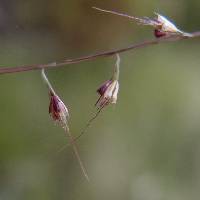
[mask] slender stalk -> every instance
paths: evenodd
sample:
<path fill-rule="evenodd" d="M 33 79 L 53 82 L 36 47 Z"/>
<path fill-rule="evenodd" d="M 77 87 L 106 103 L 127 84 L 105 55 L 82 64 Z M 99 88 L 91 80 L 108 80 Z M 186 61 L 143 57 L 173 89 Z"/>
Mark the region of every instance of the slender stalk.
<path fill-rule="evenodd" d="M 48 87 L 51 92 L 55 95 L 56 95 L 56 94 L 53 88 L 46 75 L 44 69 L 42 69 L 41 72 L 42 77 L 44 81 Z"/>
<path fill-rule="evenodd" d="M 69 138 L 71 146 L 72 146 L 74 153 L 77 158 L 78 161 L 83 174 L 88 182 L 89 182 L 89 177 L 84 166 L 79 154 L 76 144 L 70 131 L 69 130 L 68 126 L 65 127 L 65 132 L 66 132 Z"/>
<path fill-rule="evenodd" d="M 127 52 L 127 51 L 139 49 L 158 44 L 165 42 L 173 42 L 185 39 L 197 38 L 200 37 L 200 31 L 199 31 L 191 33 L 193 37 L 175 36 L 165 37 L 163 38 L 150 40 L 144 41 L 140 43 L 131 45 L 127 47 L 119 49 L 115 49 L 110 51 L 105 51 L 98 53 L 73 59 L 69 59 L 59 62 L 55 62 L 47 64 L 42 64 L 28 65 L 12 67 L 0 67 L 0 74 L 16 73 L 29 71 L 36 70 L 41 70 L 42 68 L 46 69 L 47 68 L 56 68 L 61 67 L 66 65 L 75 64 L 87 61 L 93 60 L 99 57 L 109 57 L 115 55 L 116 53 L 120 53 Z"/>
<path fill-rule="evenodd" d="M 119 54 L 116 54 L 117 59 L 115 65 L 113 76 L 113 80 L 118 80 L 119 79 L 120 67 L 120 58 Z"/>

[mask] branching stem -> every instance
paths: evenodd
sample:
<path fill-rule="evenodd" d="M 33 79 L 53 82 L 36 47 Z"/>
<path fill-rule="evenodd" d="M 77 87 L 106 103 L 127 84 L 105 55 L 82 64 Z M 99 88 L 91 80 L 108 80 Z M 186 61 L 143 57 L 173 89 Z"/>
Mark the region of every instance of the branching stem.
<path fill-rule="evenodd" d="M 47 64 L 26 65 L 22 66 L 10 67 L 0 67 L 0 74 L 15 73 L 29 71 L 36 70 L 40 70 L 43 68 L 56 68 L 61 67 L 67 65 L 81 63 L 81 62 L 93 60 L 99 57 L 106 57 L 113 56 L 113 55 L 125 52 L 132 50 L 138 49 L 154 45 L 159 44 L 165 42 L 172 42 L 181 40 L 186 39 L 188 39 L 200 37 L 200 31 L 192 33 L 191 33 L 193 37 L 175 36 L 165 37 L 158 39 L 149 40 L 141 42 L 137 44 L 130 45 L 129 47 L 122 48 L 109 51 L 105 51 L 98 53 L 85 56 L 78 58 L 73 59 L 69 59 L 59 62 L 55 62 Z"/>

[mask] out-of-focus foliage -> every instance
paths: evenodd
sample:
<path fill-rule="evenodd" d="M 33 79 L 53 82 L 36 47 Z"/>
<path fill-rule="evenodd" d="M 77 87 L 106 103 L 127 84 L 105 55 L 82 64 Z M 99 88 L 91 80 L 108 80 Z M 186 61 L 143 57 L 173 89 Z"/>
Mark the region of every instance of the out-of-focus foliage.
<path fill-rule="evenodd" d="M 0 120 L 0 199 L 5 200 L 55 200 L 59 199 L 78 200 L 90 199 L 97 200 L 101 199 L 118 200 L 126 199 L 143 200 L 158 200 L 163 199 L 178 200 L 199 199 L 200 175 L 200 62 L 199 54 L 200 48 L 199 39 L 190 40 L 158 45 L 126 53 L 121 56 L 120 92 L 117 105 L 107 107 L 89 129 L 87 133 L 78 140 L 78 146 L 91 180 L 88 185 L 81 173 L 75 157 L 70 147 L 59 153 L 60 148 L 68 142 L 62 129 L 53 124 L 48 114 L 48 97 L 47 90 L 41 79 L 39 71 L 21 73 L 0 76 L 1 97 L 0 102 L 1 111 Z M 0 0 L 0 66 L 14 66 L 27 64 L 46 63 L 67 58 L 73 58 L 105 50 L 125 47 L 133 43 L 153 38 L 151 28 L 139 26 L 129 20 L 96 11 L 90 8 L 93 6 L 120 11 L 137 16 L 153 16 L 154 10 L 173 19 L 181 29 L 189 32 L 200 29 L 199 15 L 200 1 L 194 0 L 180 0 L 176 1 L 168 0 L 130 0 L 126 1 L 120 0 L 95 1 L 89 0 L 27 0 Z M 68 106 L 71 115 L 70 122 L 71 132 L 77 136 L 95 110 L 93 106 L 97 97 L 95 91 L 99 84 L 110 78 L 115 60 L 111 57 L 46 71 L 58 94 Z"/>

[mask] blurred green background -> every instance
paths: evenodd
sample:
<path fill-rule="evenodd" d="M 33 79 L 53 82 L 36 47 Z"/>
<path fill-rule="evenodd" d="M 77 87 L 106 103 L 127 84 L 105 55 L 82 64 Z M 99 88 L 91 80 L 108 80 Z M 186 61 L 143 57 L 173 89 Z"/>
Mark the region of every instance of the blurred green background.
<path fill-rule="evenodd" d="M 199 199 L 200 189 L 200 80 L 199 39 L 194 39 L 159 45 L 125 53 L 121 55 L 120 90 L 117 105 L 107 107 L 84 135 L 78 141 L 79 150 L 92 182 L 86 182 L 80 171 L 77 161 L 70 147 L 59 151 L 68 141 L 62 129 L 54 124 L 48 114 L 48 107 L 49 101 L 47 88 L 43 83 L 39 71 L 27 72 L 0 76 L 1 97 L 0 102 L 1 111 L 0 120 L 1 124 L 0 133 L 0 199 L 5 200 L 81 200 L 123 200 L 178 200 Z M 54 62 L 68 58 L 74 58 L 102 51 L 125 47 L 134 43 L 153 38 L 151 27 L 139 26 L 127 19 L 98 12 L 90 8 L 93 6 L 120 11 L 131 15 L 142 16 L 153 16 L 154 10 L 173 19 L 180 28 L 189 32 L 200 30 L 200 1 L 196 0 L 126 0 L 109 0 L 105 1 L 85 0 L 0 0 L 0 66 L 13 66 Z M 75 137 L 79 134 L 95 110 L 94 105 L 97 98 L 96 90 L 102 82 L 110 78 L 115 60 L 111 58 L 101 58 L 91 61 L 47 71 L 48 76 L 58 94 L 68 106 L 70 111 L 70 128 Z"/>

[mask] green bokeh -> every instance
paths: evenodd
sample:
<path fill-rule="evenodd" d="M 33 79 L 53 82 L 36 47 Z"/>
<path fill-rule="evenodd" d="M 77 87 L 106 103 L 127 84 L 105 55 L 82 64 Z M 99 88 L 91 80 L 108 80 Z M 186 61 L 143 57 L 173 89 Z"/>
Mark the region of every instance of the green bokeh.
<path fill-rule="evenodd" d="M 102 199 L 117 200 L 127 199 L 134 200 L 178 200 L 199 199 L 200 191 L 200 80 L 199 39 L 179 41 L 181 42 L 163 44 L 121 54 L 120 90 L 117 105 L 107 107 L 78 142 L 79 150 L 92 182 L 86 182 L 80 171 L 77 161 L 70 147 L 59 151 L 68 141 L 62 129 L 54 124 L 48 114 L 48 92 L 41 78 L 39 71 L 27 72 L 15 74 L 1 75 L 0 80 L 1 98 L 0 102 L 1 110 L 0 120 L 1 124 L 0 145 L 0 199 L 5 200 L 65 200 L 98 200 Z M 97 12 L 90 7 L 94 6 L 121 11 L 129 14 L 141 16 L 153 16 L 153 12 L 158 11 L 174 20 L 181 29 L 188 31 L 199 30 L 199 14 L 200 2 L 196 0 L 187 1 L 183 0 L 174 1 L 154 0 L 105 1 L 77 0 L 37 1 L 31 0 L 7 1 L 0 1 L 0 54 L 1 66 L 13 66 L 52 62 L 117 48 L 125 47 L 133 43 L 153 38 L 151 28 L 140 26 L 126 19 Z M 47 71 L 48 76 L 58 94 L 67 105 L 70 112 L 70 124 L 71 132 L 75 135 L 79 134 L 95 110 L 94 105 L 97 98 L 95 91 L 102 82 L 110 78 L 115 60 L 111 58 L 101 58 L 91 61 Z"/>

